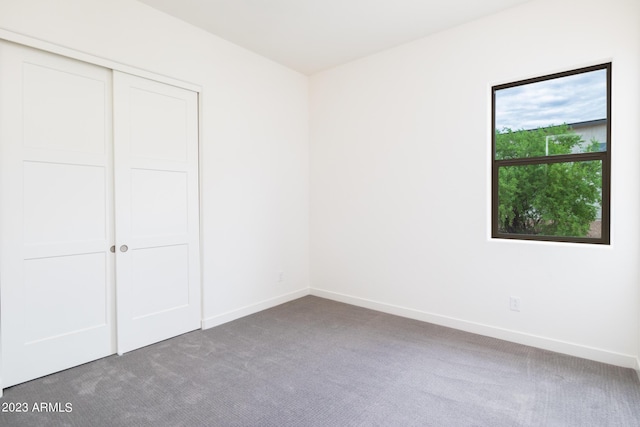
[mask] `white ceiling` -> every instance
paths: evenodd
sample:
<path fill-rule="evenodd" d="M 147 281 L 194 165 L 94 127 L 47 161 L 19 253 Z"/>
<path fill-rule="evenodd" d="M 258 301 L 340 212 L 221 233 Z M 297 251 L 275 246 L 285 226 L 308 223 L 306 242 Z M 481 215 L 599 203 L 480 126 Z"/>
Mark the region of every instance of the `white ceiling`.
<path fill-rule="evenodd" d="M 138 0 L 142 2 L 277 62 L 308 75 L 452 27 L 528 1 L 524 0 Z"/>

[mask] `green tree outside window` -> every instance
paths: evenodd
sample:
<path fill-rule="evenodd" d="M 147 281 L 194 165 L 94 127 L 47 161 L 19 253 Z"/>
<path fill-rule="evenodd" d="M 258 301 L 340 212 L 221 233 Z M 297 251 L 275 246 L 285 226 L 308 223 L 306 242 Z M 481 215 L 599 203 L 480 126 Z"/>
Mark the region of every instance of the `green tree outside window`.
<path fill-rule="evenodd" d="M 602 161 L 598 160 L 578 161 L 500 166 L 498 174 L 498 229 L 500 233 L 558 236 L 584 237 L 588 235 L 592 224 L 597 218 L 602 202 Z M 598 141 L 593 140 L 586 142 L 568 124 L 530 130 L 519 130 L 503 129 L 495 133 L 495 160 L 519 159 L 601 151 L 602 144 Z"/>

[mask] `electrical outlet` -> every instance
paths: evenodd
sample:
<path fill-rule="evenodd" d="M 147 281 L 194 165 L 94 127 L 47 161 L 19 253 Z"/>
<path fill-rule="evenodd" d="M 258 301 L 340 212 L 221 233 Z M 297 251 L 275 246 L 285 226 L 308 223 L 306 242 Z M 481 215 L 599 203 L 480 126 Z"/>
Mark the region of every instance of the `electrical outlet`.
<path fill-rule="evenodd" d="M 284 282 L 284 272 L 282 271 L 281 270 L 278 274 L 278 282 L 280 283 Z"/>
<path fill-rule="evenodd" d="M 521 306 L 521 301 L 519 297 L 510 296 L 510 310 L 513 311 L 520 312 Z"/>

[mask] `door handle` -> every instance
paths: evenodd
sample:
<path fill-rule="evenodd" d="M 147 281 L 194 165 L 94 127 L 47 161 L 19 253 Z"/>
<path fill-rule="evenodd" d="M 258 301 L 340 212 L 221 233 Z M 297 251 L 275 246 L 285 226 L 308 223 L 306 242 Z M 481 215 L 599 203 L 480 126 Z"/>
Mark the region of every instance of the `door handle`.
<path fill-rule="evenodd" d="M 115 253 L 115 245 L 112 245 L 110 248 L 110 252 L 113 253 Z"/>
<path fill-rule="evenodd" d="M 120 251 L 122 252 L 126 252 L 128 251 L 128 247 L 127 245 L 123 245 L 120 247 Z"/>

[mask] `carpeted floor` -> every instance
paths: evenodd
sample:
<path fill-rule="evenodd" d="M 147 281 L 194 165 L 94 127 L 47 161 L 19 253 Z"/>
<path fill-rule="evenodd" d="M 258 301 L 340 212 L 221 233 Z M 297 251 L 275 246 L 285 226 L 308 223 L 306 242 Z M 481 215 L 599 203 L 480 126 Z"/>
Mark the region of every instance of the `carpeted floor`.
<path fill-rule="evenodd" d="M 640 383 L 634 371 L 450 329 L 309 296 L 208 330 L 189 333 L 121 356 L 113 356 L 7 389 L 0 408 L 7 409 L 9 403 L 27 403 L 29 413 L 0 413 L 1 426 L 336 426 L 640 426 Z M 45 402 L 50 410 L 72 410 L 68 412 L 33 412 L 33 406 Z"/>

